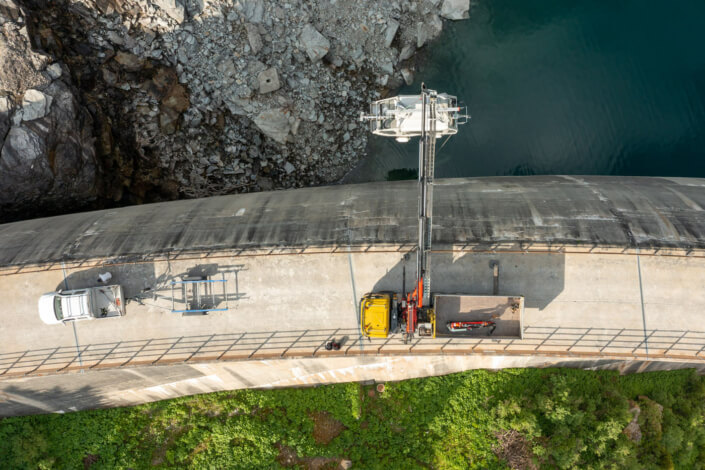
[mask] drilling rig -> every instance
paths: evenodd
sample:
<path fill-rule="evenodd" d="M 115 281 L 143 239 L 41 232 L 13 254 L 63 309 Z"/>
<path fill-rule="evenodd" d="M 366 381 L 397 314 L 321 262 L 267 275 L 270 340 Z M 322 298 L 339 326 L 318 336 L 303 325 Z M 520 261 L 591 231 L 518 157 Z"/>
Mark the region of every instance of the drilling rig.
<path fill-rule="evenodd" d="M 436 140 L 446 136 L 450 137 L 458 132 L 458 125 L 467 123 L 470 118 L 466 109 L 458 106 L 457 97 L 427 89 L 422 83 L 420 95 L 402 95 L 371 102 L 369 114 L 361 113 L 359 121 L 368 122 L 372 133 L 381 136 L 394 137 L 399 143 L 406 143 L 412 138 L 419 136 L 418 202 L 418 226 L 416 254 L 416 279 L 411 292 L 405 292 L 406 288 L 404 280 L 401 296 L 394 292 L 367 293 L 360 301 L 360 331 L 362 336 L 370 338 L 385 338 L 394 333 L 401 332 L 405 344 L 416 335 L 434 337 L 438 335 L 459 336 L 474 334 L 481 330 L 493 334 L 497 326 L 494 318 L 472 318 L 472 310 L 479 305 L 492 305 L 496 312 L 501 312 L 503 304 L 518 317 L 523 316 L 523 297 L 506 297 L 490 296 L 446 295 L 433 295 L 431 289 L 431 264 L 434 173 L 436 150 Z M 469 307 L 464 309 L 447 307 L 452 304 Z"/>

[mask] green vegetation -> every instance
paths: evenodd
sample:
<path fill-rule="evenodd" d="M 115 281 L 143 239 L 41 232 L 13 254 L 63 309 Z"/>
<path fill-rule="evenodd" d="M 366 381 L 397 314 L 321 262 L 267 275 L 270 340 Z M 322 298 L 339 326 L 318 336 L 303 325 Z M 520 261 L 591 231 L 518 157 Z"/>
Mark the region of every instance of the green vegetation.
<path fill-rule="evenodd" d="M 3 419 L 0 423 L 0 467 L 5 468 L 145 468 L 153 465 L 172 468 L 270 468 L 296 464 L 302 467 L 333 468 L 342 458 L 351 460 L 355 468 L 373 469 L 450 468 L 507 468 L 510 464 L 523 468 L 703 468 L 705 460 L 705 379 L 688 370 L 619 376 L 616 372 L 563 369 L 520 369 L 496 372 L 476 371 L 388 384 L 381 393 L 375 387 L 347 384 L 313 388 L 260 391 L 245 390 L 189 397 L 127 408 Z M 624 431 L 637 413 L 638 417 L 630 432 Z M 640 442 L 632 441 L 641 432 Z"/>

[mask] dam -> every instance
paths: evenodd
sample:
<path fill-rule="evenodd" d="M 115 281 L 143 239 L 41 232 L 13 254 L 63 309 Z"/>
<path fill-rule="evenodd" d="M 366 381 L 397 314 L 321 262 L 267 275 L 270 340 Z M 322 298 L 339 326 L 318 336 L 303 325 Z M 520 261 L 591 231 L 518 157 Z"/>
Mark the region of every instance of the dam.
<path fill-rule="evenodd" d="M 416 244 L 417 182 L 409 181 L 345 185 L 187 200 L 67 215 L 0 225 L 0 293 L 3 321 L 0 325 L 0 416 L 132 404 L 189 394 L 243 387 L 267 387 L 355 380 L 393 380 L 480 367 L 488 368 L 563 365 L 618 368 L 625 371 L 694 367 L 704 371 L 705 319 L 700 312 L 705 299 L 705 179 L 682 178 L 539 176 L 436 179 L 433 224 L 432 289 L 439 293 L 491 294 L 495 285 L 491 264 L 499 264 L 498 293 L 525 296 L 523 339 L 463 338 L 418 338 L 406 345 L 397 337 L 370 341 L 359 336 L 358 301 L 366 292 L 402 289 L 404 267 L 409 273 L 413 265 L 403 258 Z M 125 290 L 126 316 L 60 325 L 43 325 L 37 312 L 37 299 L 46 292 L 95 286 L 97 275 L 108 271 Z M 170 283 L 196 275 L 227 279 L 227 310 L 192 317 L 173 313 Z M 342 342 L 341 350 L 329 351 L 322 346 L 333 338 Z"/>

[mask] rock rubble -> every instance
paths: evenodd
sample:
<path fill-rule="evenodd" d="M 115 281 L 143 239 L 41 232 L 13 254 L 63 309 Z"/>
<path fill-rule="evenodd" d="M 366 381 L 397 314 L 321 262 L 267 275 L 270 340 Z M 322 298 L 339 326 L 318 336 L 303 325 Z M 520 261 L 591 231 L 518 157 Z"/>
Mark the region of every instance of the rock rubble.
<path fill-rule="evenodd" d="M 63 75 L 63 66 L 48 55 L 34 50 L 30 41 L 24 11 L 14 0 L 0 0 L 0 219 L 25 218 L 28 212 L 43 206 L 50 206 L 59 211 L 73 211 L 96 197 L 97 173 L 91 115 L 78 104 L 77 93 L 67 76 Z"/>
<path fill-rule="evenodd" d="M 0 51 L 0 65 L 14 61 L 16 73 L 0 72 L 0 132 L 11 123 L 13 134 L 2 133 L 4 145 L 13 148 L 23 145 L 40 156 L 45 151 L 31 134 L 39 131 L 24 125 L 25 116 L 31 122 L 50 119 L 60 103 L 73 105 L 72 132 L 75 156 L 86 170 L 98 166 L 100 183 L 84 181 L 81 188 L 91 187 L 107 200 L 126 203 L 323 184 L 339 180 L 364 154 L 368 130 L 357 122 L 358 114 L 372 101 L 414 79 L 416 50 L 441 34 L 442 18 L 466 19 L 470 0 L 371 0 L 364 3 L 337 0 L 24 0 L 20 7 L 11 0 L 0 0 L 4 40 L 14 47 L 25 44 L 15 56 Z M 95 138 L 94 152 L 83 148 L 88 129 Z M 0 172 L 0 190 L 7 184 Z"/>

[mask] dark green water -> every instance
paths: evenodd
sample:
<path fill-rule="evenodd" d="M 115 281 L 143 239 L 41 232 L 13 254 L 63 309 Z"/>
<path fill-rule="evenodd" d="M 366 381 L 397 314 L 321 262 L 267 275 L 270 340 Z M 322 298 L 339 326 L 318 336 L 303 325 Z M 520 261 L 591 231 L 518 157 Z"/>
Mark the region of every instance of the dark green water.
<path fill-rule="evenodd" d="M 705 0 L 676 0 L 672 2 L 649 0 L 596 1 L 592 0 L 476 0 L 468 21 L 448 23 L 440 40 L 433 44 L 413 86 L 403 88 L 399 94 L 417 94 L 422 80 L 431 88 L 454 95 L 467 106 L 473 118 L 437 152 L 436 177 L 547 174 L 574 174 L 692 176 L 705 177 Z M 393 169 L 417 167 L 417 140 L 401 145 L 390 139 L 372 137 L 367 158 L 345 180 L 351 182 L 384 180 Z"/>

